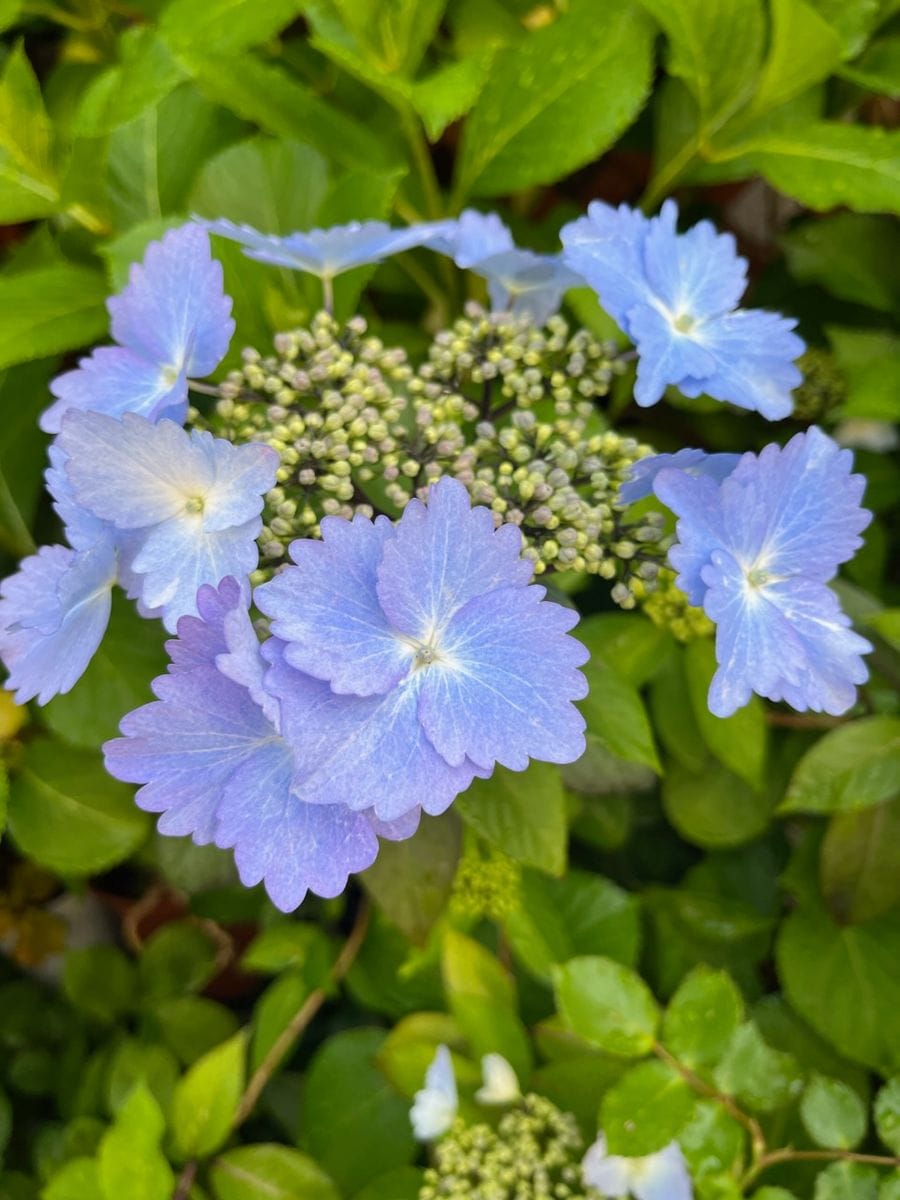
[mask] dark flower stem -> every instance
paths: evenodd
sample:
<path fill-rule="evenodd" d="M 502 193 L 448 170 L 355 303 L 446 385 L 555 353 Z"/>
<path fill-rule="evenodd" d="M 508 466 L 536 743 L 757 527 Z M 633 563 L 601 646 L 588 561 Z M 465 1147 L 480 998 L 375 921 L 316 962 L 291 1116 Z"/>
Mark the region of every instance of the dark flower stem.
<path fill-rule="evenodd" d="M 341 981 L 355 960 L 364 942 L 370 919 L 370 906 L 364 899 L 360 905 L 354 925 L 328 976 L 328 984 L 318 987 L 309 995 L 271 1047 L 260 1065 L 251 1077 L 240 1101 L 233 1123 L 233 1128 L 239 1127 L 252 1112 L 262 1092 L 272 1076 L 329 996 L 332 986 Z"/>

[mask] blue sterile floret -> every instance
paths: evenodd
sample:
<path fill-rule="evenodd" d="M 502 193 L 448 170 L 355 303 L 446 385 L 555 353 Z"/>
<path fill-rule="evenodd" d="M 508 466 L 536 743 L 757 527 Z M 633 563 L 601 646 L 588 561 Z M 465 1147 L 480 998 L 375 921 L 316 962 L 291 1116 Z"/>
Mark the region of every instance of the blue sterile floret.
<path fill-rule="evenodd" d="M 222 266 L 211 257 L 208 235 L 198 226 L 189 224 L 170 231 L 148 247 L 143 262 L 132 266 L 127 288 L 107 301 L 115 347 L 101 347 L 50 384 L 56 402 L 41 415 L 40 426 L 48 433 L 59 433 L 63 415 L 72 408 L 116 415 L 135 411 L 154 421 L 163 415 L 182 423 L 187 415 L 188 378 L 200 378 L 212 372 L 225 355 L 235 328 L 231 315 L 232 301 L 224 292 Z"/>
<path fill-rule="evenodd" d="M 674 201 L 666 201 L 659 215 L 651 219 L 623 204 L 617 209 L 598 201 L 591 204 L 586 216 L 562 228 L 563 259 L 595 288 L 605 309 L 634 342 L 639 355 L 635 399 L 642 408 L 658 402 L 670 384 L 692 398 L 704 393 L 775 420 L 788 416 L 792 410 L 791 390 L 802 382 L 802 374 L 794 363 L 806 347 L 793 331 L 795 322 L 773 313 L 736 307 L 746 287 L 747 261 L 738 255 L 733 237 L 718 233 L 710 222 L 703 220 L 681 235 L 676 230 L 678 211 Z"/>
<path fill-rule="evenodd" d="M 668 553 L 680 587 L 716 624 L 716 653 L 719 666 L 710 688 L 709 706 L 714 715 L 729 716 L 755 693 L 796 707 L 840 715 L 856 701 L 856 687 L 867 679 L 867 667 L 860 656 L 873 647 L 853 630 L 828 583 L 862 543 L 859 535 L 872 518 L 860 504 L 866 479 L 852 473 L 852 455 L 815 427 L 792 438 L 784 448 L 770 444 L 758 455 L 748 452 L 722 483 L 707 475 L 669 468 L 658 472 L 653 484 L 657 496 L 678 515 L 677 542 Z"/>

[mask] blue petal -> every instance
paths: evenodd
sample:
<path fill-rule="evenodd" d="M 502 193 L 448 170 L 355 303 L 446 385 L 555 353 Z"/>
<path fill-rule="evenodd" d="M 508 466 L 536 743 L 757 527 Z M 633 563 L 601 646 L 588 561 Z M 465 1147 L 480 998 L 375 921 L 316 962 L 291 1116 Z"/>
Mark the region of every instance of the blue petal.
<path fill-rule="evenodd" d="M 473 209 L 465 209 L 455 221 L 445 221 L 436 226 L 424 242 L 429 248 L 452 257 L 458 267 L 467 269 L 491 256 L 515 249 L 512 233 L 496 213 L 485 214 Z"/>
<path fill-rule="evenodd" d="M 294 786 L 303 800 L 328 805 L 344 804 L 355 811 L 372 809 L 379 820 L 391 822 L 420 807 L 433 816 L 445 810 L 478 772 L 470 762 L 453 768 L 432 748 L 417 718 L 418 687 L 411 685 L 400 686 L 385 696 L 359 697 L 334 694 L 327 684 L 293 670 L 284 659 L 284 647 L 274 638 L 264 645 L 264 654 L 273 665 L 266 678 L 267 689 L 281 701 L 282 730 L 294 753 L 297 769 Z"/>
<path fill-rule="evenodd" d="M 590 655 L 576 639 L 565 636 L 578 619 L 574 611 L 544 600 L 543 587 L 499 588 L 469 601 L 452 619 L 441 642 L 441 660 L 417 672 L 420 690 L 419 717 L 430 741 L 446 761 L 457 766 L 468 759 L 487 771 L 498 762 L 514 770 L 524 770 L 530 758 L 562 763 L 574 761 L 585 752 L 584 719 L 571 702 L 587 695 L 586 679 L 577 669 Z"/>
<path fill-rule="evenodd" d="M 683 471 L 693 476 L 703 475 L 720 483 L 733 472 L 741 458 L 739 454 L 722 453 L 708 454 L 701 449 L 686 448 L 673 453 L 667 453 L 650 456 L 639 460 L 631 467 L 629 475 L 618 491 L 618 499 L 627 504 L 636 502 L 653 494 L 656 478 L 662 470 L 672 469 Z"/>
<path fill-rule="evenodd" d="M 691 604 L 697 606 L 702 604 L 706 589 L 700 572 L 710 562 L 712 553 L 723 545 L 726 535 L 723 529 L 719 487 L 710 477 L 694 476 L 684 471 L 661 470 L 654 481 L 654 490 L 659 499 L 676 513 L 679 518 L 676 524 L 678 541 L 669 551 L 669 561 L 678 574 L 678 586 L 686 593 Z"/>
<path fill-rule="evenodd" d="M 364 696 L 387 691 L 408 673 L 413 652 L 392 632 L 376 594 L 376 572 L 388 541 L 394 537 L 394 528 L 385 517 L 372 522 L 358 515 L 352 522 L 337 518 L 325 518 L 321 523 L 322 541 L 298 540 L 289 548 L 296 566 L 283 568 L 273 580 L 257 589 L 254 598 L 260 610 L 272 619 L 272 632 L 286 642 L 286 659 L 292 666 L 316 678 L 330 681 L 333 691 Z"/>
<path fill-rule="evenodd" d="M 54 501 L 54 508 L 63 523 L 68 541 L 76 550 L 88 549 L 101 541 L 115 542 L 115 530 L 111 523 L 96 517 L 78 503 L 65 468 L 67 457 L 58 444 L 51 444 L 48 450 L 50 465 L 45 472 L 45 479 L 48 490 Z"/>
<path fill-rule="evenodd" d="M 150 243 L 142 263 L 131 266 L 129 283 L 122 293 L 108 301 L 113 339 L 147 361 L 168 370 L 174 382 L 184 371 L 189 376 L 204 376 L 214 370 L 227 351 L 235 327 L 231 316 L 231 299 L 224 294 L 222 266 L 211 257 L 208 234 L 196 224 L 189 223 L 165 234 L 161 241 Z"/>
<path fill-rule="evenodd" d="M 719 234 L 709 221 L 700 221 L 681 236 L 677 232 L 677 206 L 673 200 L 666 200 L 658 217 L 650 220 L 643 244 L 643 259 L 648 283 L 654 294 L 672 315 L 689 315 L 695 320 L 721 315 L 737 305 L 747 285 L 747 261 L 737 254 L 735 239 L 729 234 Z"/>
<path fill-rule="evenodd" d="M 378 597 L 392 627 L 425 643 L 448 624 L 454 613 L 471 598 L 501 586 L 529 583 L 533 567 L 521 557 L 521 534 L 512 524 L 495 529 L 493 517 L 488 508 L 472 507 L 464 485 L 447 476 L 430 488 L 427 507 L 415 499 L 408 504 L 396 529 L 396 536 L 386 544 L 378 575 Z"/>
<path fill-rule="evenodd" d="M 49 387 L 57 401 L 41 415 L 39 424 L 44 431 L 55 434 L 60 431 L 63 416 L 71 409 L 100 412 L 116 417 L 128 412 L 136 412 L 154 421 L 164 416 L 182 424 L 186 418 L 188 406 L 187 376 L 183 368 L 173 379 L 160 364 L 147 360 L 130 350 L 117 347 L 101 347 L 79 362 L 78 367 L 55 378 Z"/>
<path fill-rule="evenodd" d="M 589 205 L 587 215 L 563 227 L 560 234 L 565 262 L 597 291 L 604 308 L 625 332 L 629 332 L 628 315 L 635 307 L 649 301 L 651 293 L 645 274 L 643 262 L 643 247 L 650 221 L 640 212 L 622 204 L 617 210 L 597 200 Z"/>
<path fill-rule="evenodd" d="M 661 399 L 667 385 L 678 385 L 686 378 L 706 379 L 716 368 L 716 359 L 691 335 L 679 331 L 668 317 L 653 306 L 637 307 L 629 313 L 629 331 L 635 342 L 639 355 L 636 384 L 634 394 L 636 403 L 641 407 L 650 407 Z"/>
<path fill-rule="evenodd" d="M 544 324 L 559 308 L 564 294 L 569 288 L 584 286 L 585 281 L 563 263 L 558 256 L 540 255 L 527 251 L 515 249 L 487 257 L 472 264 L 472 271 L 487 280 L 493 311 L 509 311 L 513 316 L 529 318 L 537 324 Z"/>
<path fill-rule="evenodd" d="M 690 1176 L 684 1156 L 678 1144 L 674 1142 L 661 1151 L 634 1161 L 631 1187 L 635 1200 L 692 1200 L 693 1190 Z"/>
<path fill-rule="evenodd" d="M 112 587 L 115 577 L 115 555 L 110 545 L 104 543 L 79 553 L 60 546 L 46 547 L 23 561 L 18 572 L 4 581 L 0 590 L 0 655 L 10 674 L 6 686 L 15 692 L 19 704 L 36 697 L 41 705 L 57 694 L 68 692 L 82 675 L 102 639 L 109 620 Z"/>

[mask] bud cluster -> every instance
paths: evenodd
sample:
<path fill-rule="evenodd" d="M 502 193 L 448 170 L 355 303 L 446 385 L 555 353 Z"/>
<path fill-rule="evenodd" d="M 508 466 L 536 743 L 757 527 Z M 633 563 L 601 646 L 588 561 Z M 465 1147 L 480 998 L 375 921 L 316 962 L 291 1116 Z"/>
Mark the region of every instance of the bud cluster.
<path fill-rule="evenodd" d="M 495 1130 L 486 1124 L 467 1125 L 458 1119 L 453 1128 L 435 1147 L 433 1165 L 427 1169 L 418 1200 L 588 1200 L 581 1180 L 582 1140 L 575 1117 L 560 1110 L 544 1097 L 528 1093 L 518 1107 L 504 1114 Z"/>
<path fill-rule="evenodd" d="M 474 919 L 485 918 L 499 922 L 518 909 L 520 902 L 521 868 L 516 861 L 498 852 L 491 851 L 484 857 L 474 845 L 464 853 L 458 864 L 452 887 L 451 906 L 454 912 L 460 916 Z"/>
<path fill-rule="evenodd" d="M 794 393 L 794 404 L 793 417 L 797 420 L 813 422 L 821 421 L 828 413 L 846 400 L 847 392 L 847 380 L 834 355 L 828 351 L 817 347 L 810 347 L 796 362 L 803 374 L 803 380 Z"/>
<path fill-rule="evenodd" d="M 714 634 L 715 626 L 702 609 L 691 605 L 685 593 L 676 585 L 674 572 L 669 567 L 662 567 L 658 573 L 656 589 L 643 600 L 643 609 L 656 625 L 669 629 L 678 641 L 686 643 Z"/>
<path fill-rule="evenodd" d="M 272 575 L 294 537 L 317 536 L 323 516 L 398 515 L 413 495 L 424 496 L 430 483 L 449 473 L 466 485 L 474 502 L 491 508 L 497 523 L 512 522 L 522 530 L 524 549 L 538 575 L 550 570 L 589 572 L 614 582 L 614 599 L 630 608 L 651 591 L 666 549 L 661 520 L 654 513 L 627 525 L 617 491 L 635 461 L 651 449 L 608 428 L 596 402 L 625 367 L 615 348 L 582 329 L 573 333 L 559 315 L 540 328 L 527 319 L 487 313 L 471 304 L 465 315 L 433 339 L 426 361 L 414 372 L 403 349 L 387 349 L 358 316 L 342 327 L 327 313 L 318 313 L 309 328 L 276 335 L 273 356 L 246 349 L 242 366 L 221 384 L 215 410 L 205 417 L 193 409 L 189 420 L 235 442 L 262 441 L 276 449 L 281 459 L 277 485 L 267 494 L 257 583 Z"/>

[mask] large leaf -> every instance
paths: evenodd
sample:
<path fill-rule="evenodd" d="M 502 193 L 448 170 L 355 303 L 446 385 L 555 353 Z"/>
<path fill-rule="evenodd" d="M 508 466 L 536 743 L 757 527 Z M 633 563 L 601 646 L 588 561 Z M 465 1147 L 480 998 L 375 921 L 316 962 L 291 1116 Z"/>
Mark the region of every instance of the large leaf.
<path fill-rule="evenodd" d="M 806 908 L 795 911 L 782 926 L 777 945 L 777 958 L 780 977 L 789 1001 L 808 1022 L 846 1058 L 886 1073 L 900 1069 L 900 973 L 896 970 L 900 954 L 900 919 L 896 912 L 860 925 L 838 926 L 821 907 Z"/>
<path fill-rule="evenodd" d="M 205 0 L 201 5 L 194 0 L 168 0 L 159 24 L 160 33 L 176 48 L 200 47 L 213 53 L 239 54 L 253 46 L 267 41 L 295 19 L 304 7 L 303 0 L 241 0 Z"/>
<path fill-rule="evenodd" d="M 126 31 L 120 42 L 122 62 L 106 70 L 93 80 L 85 91 L 73 120 L 72 133 L 77 136 L 99 137 L 132 120 L 164 98 L 186 77 L 186 72 L 175 60 L 165 44 L 151 28 L 143 27 Z"/>
<path fill-rule="evenodd" d="M 662 772 L 646 711 L 636 688 L 627 682 L 610 667 L 591 661 L 584 670 L 591 690 L 580 706 L 587 722 L 588 733 L 602 743 L 606 749 L 623 760 L 640 764 L 658 773 Z"/>
<path fill-rule="evenodd" d="M 557 179 L 599 156 L 634 119 L 647 97 L 652 61 L 652 33 L 636 6 L 624 0 L 609 0 L 600 7 L 589 0 L 577 0 L 563 17 L 503 51 L 497 56 L 488 82 L 467 121 L 458 165 L 458 191 L 462 194 L 494 195 Z"/>
<path fill-rule="evenodd" d="M 679 1074 L 663 1062 L 652 1060 L 636 1065 L 613 1085 L 603 1098 L 600 1110 L 600 1124 L 607 1140 L 609 1153 L 629 1157 L 641 1157 L 661 1150 L 676 1138 L 691 1116 L 696 1100 L 696 1094 Z"/>
<path fill-rule="evenodd" d="M 102 272 L 66 263 L 0 276 L 0 368 L 91 344 L 106 330 L 107 317 L 104 305 L 107 288 Z"/>
<path fill-rule="evenodd" d="M 210 1183 L 215 1200 L 320 1200 L 339 1200 L 339 1193 L 330 1178 L 311 1158 L 289 1147 L 276 1144 L 255 1144 L 235 1147 L 217 1157 L 210 1170 Z"/>
<path fill-rule="evenodd" d="M 676 762 L 671 765 L 663 782 L 662 796 L 666 815 L 681 835 L 687 840 L 704 848 L 725 848 L 742 845 L 758 836 L 768 825 L 773 809 L 771 797 L 750 787 L 745 781 L 722 765 L 709 760 L 703 770 L 696 772 L 688 770 Z"/>
<path fill-rule="evenodd" d="M 604 957 L 587 956 L 575 958 L 555 971 L 555 987 L 559 1012 L 566 1024 L 577 1034 L 609 1054 L 625 1057 L 641 1057 L 652 1048 L 659 1027 L 660 1013 L 654 997 L 639 975 L 618 963 Z"/>
<path fill-rule="evenodd" d="M 841 919 L 856 923 L 865 921 L 885 913 L 900 903 L 900 795 L 891 800 L 862 810 L 838 813 L 832 817 L 822 843 L 820 860 L 822 889 L 831 910 Z"/>
<path fill-rule="evenodd" d="M 819 283 L 837 297 L 889 312 L 900 303 L 900 282 L 891 265 L 900 258 L 900 231 L 891 219 L 861 214 L 837 213 L 826 217 L 808 220 L 793 227 L 783 239 L 791 274 L 800 281 Z M 865 360 L 871 363 L 873 357 L 868 353 Z"/>
<path fill-rule="evenodd" d="M 768 734 L 763 705 L 757 696 L 752 696 L 749 703 L 729 718 L 720 718 L 710 712 L 707 699 L 710 683 L 716 668 L 715 650 L 710 639 L 697 639 L 686 648 L 684 661 L 689 694 L 697 727 L 710 752 L 724 765 L 755 789 L 761 790 L 764 782 L 768 743 Z"/>
<path fill-rule="evenodd" d="M 900 98 L 900 35 L 890 35 L 872 42 L 861 56 L 852 63 L 846 64 L 839 73 L 845 78 L 865 88 L 888 96 L 894 99 Z"/>
<path fill-rule="evenodd" d="M 822 813 L 857 810 L 880 803 L 895 794 L 900 776 L 900 718 L 879 715 L 860 719 L 830 731 L 817 741 L 798 763 L 779 811 L 784 813 L 800 811 Z"/>
<path fill-rule="evenodd" d="M 751 106 L 755 114 L 779 106 L 829 75 L 841 60 L 842 47 L 839 35 L 806 0 L 772 0 L 771 9 L 772 30 L 770 48 Z"/>
<path fill-rule="evenodd" d="M 534 761 L 525 772 L 513 772 L 498 766 L 488 780 L 476 780 L 455 804 L 466 824 L 508 856 L 554 875 L 561 875 L 565 869 L 567 834 L 565 798 L 559 772 L 553 765 Z"/>
<path fill-rule="evenodd" d="M 0 80 L 0 223 L 9 223 L 43 217 L 55 211 L 59 200 L 58 182 L 52 152 L 52 132 L 37 80 L 21 44 L 7 56 Z"/>
<path fill-rule="evenodd" d="M 32 742 L 11 788 L 9 808 L 9 830 L 22 850 L 35 861 L 64 875 L 84 876 L 103 871 L 128 857 L 142 841 L 147 831 L 147 816 L 134 806 L 132 789 L 113 779 L 104 771 L 99 754 L 73 749 L 47 739 Z"/>
<path fill-rule="evenodd" d="M 172 1125 L 175 1144 L 182 1160 L 207 1156 L 217 1150 L 227 1138 L 244 1087 L 246 1051 L 246 1039 L 242 1032 L 209 1052 L 194 1063 L 176 1087 L 172 1105 Z"/>

